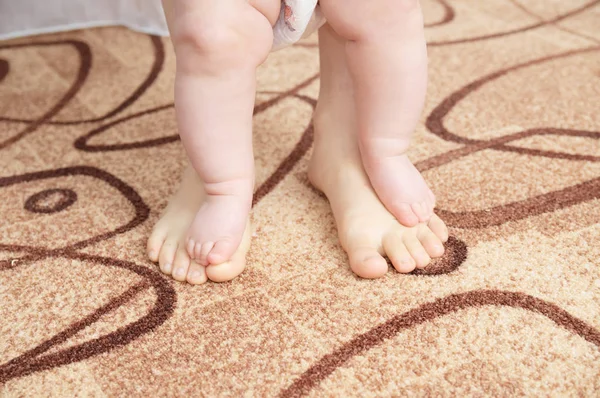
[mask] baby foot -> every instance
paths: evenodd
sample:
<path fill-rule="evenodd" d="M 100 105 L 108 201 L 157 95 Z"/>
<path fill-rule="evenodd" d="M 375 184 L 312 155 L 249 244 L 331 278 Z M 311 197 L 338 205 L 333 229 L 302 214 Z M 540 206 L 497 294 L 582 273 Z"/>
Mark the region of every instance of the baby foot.
<path fill-rule="evenodd" d="M 174 194 L 160 219 L 154 227 L 147 244 L 148 255 L 151 261 L 158 262 L 161 271 L 179 281 L 186 281 L 191 284 L 202 284 L 209 279 L 216 282 L 222 282 L 230 280 L 237 276 L 244 270 L 246 263 L 246 254 L 250 246 L 250 226 L 248 221 L 241 243 L 228 261 L 217 265 L 211 265 L 206 267 L 191 259 L 186 249 L 186 237 L 192 221 L 205 201 L 205 195 L 202 183 L 193 169 L 189 166 L 184 172 L 178 191 Z"/>
<path fill-rule="evenodd" d="M 219 264 L 228 261 L 239 245 L 245 230 L 252 199 L 239 195 L 207 195 L 205 200 L 195 216 L 188 233 L 188 238 L 186 246 L 189 256 L 202 265 Z"/>
<path fill-rule="evenodd" d="M 430 220 L 435 206 L 435 196 L 427 185 L 422 176 L 405 154 L 389 156 L 379 156 L 386 151 L 370 150 L 366 154 L 363 150 L 362 161 L 371 183 L 379 198 L 389 211 L 396 217 L 399 222 L 405 226 L 411 227 L 416 225 L 420 222 L 426 222 Z"/>
<path fill-rule="evenodd" d="M 383 276 L 388 271 L 387 256 L 396 270 L 403 273 L 427 266 L 433 258 L 441 257 L 444 252 L 443 244 L 448 238 L 447 226 L 435 215 L 431 215 L 427 224 L 422 223 L 412 228 L 405 227 L 386 209 L 372 188 L 368 178 L 363 169 L 351 115 L 330 109 L 320 118 L 315 116 L 315 144 L 313 154 L 309 167 L 309 178 L 314 186 L 325 194 L 329 200 L 336 221 L 340 242 L 348 255 L 351 268 L 357 275 L 366 278 L 377 278 Z M 414 179 L 411 169 L 407 167 L 402 174 Z"/>

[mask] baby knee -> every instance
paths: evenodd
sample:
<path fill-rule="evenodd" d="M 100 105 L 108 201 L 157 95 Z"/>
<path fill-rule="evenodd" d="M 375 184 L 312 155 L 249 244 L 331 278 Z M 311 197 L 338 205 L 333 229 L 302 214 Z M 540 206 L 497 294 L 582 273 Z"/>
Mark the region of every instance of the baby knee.
<path fill-rule="evenodd" d="M 239 44 L 240 38 L 236 31 L 231 29 L 227 23 L 222 23 L 219 21 L 204 17 L 196 17 L 189 15 L 178 19 L 172 29 L 172 38 L 176 51 L 180 50 L 206 56 L 214 56 L 220 53 L 227 53 L 233 51 Z"/>
<path fill-rule="evenodd" d="M 373 23 L 365 23 L 371 29 L 366 33 L 378 32 L 375 34 L 382 35 L 397 36 L 398 34 L 405 36 L 413 32 L 423 30 L 423 19 L 421 10 L 419 0 L 382 0 L 378 11 L 374 13 L 375 17 Z"/>
<path fill-rule="evenodd" d="M 329 7 L 325 7 L 330 15 L 325 15 L 327 19 L 335 30 L 345 38 L 351 40 L 371 39 L 375 37 L 385 37 L 401 35 L 413 31 L 419 31 L 423 29 L 423 19 L 419 0 L 381 0 L 374 2 L 367 2 L 363 0 L 352 0 L 354 6 L 346 4 L 346 0 L 329 0 Z"/>
<path fill-rule="evenodd" d="M 246 64 L 256 66 L 267 56 L 272 44 L 272 30 L 266 19 L 263 25 L 256 26 L 256 22 L 247 19 L 234 16 L 230 18 L 213 18 L 205 16 L 194 16 L 190 15 L 181 18 L 175 23 L 171 33 L 178 61 L 178 68 L 194 70 L 212 68 L 218 69 L 241 66 Z"/>

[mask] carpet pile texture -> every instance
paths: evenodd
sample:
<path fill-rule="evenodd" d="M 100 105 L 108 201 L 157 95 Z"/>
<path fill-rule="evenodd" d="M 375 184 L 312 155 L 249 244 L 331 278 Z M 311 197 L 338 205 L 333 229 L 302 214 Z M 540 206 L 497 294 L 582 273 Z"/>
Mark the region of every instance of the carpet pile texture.
<path fill-rule="evenodd" d="M 446 255 L 422 272 L 403 276 L 392 270 L 381 280 L 361 280 L 353 275 L 336 237 L 334 221 L 326 199 L 309 187 L 306 172 L 312 141 L 311 113 L 319 91 L 317 35 L 272 55 L 258 72 L 259 90 L 254 120 L 257 181 L 253 219 L 255 231 L 246 272 L 230 283 L 192 286 L 172 281 L 145 257 L 145 240 L 177 184 L 186 159 L 177 135 L 173 107 L 174 55 L 168 38 L 150 37 L 121 28 L 100 28 L 0 42 L 0 395 L 7 396 L 389 396 L 515 396 L 593 396 L 600 391 L 600 3 L 587 0 L 423 1 L 429 46 L 429 86 L 426 106 L 410 154 L 438 197 L 437 211 L 451 229 Z"/>

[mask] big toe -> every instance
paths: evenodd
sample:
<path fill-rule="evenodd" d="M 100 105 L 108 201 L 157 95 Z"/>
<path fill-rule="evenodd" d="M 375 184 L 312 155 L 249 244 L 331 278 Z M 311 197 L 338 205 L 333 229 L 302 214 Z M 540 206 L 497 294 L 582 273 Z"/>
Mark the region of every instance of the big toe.
<path fill-rule="evenodd" d="M 160 268 L 162 272 L 168 275 L 171 275 L 173 271 L 173 265 L 178 247 L 178 243 L 177 240 L 171 238 L 165 240 L 160 248 L 160 251 L 158 255 L 159 268 Z"/>
<path fill-rule="evenodd" d="M 152 232 L 147 242 L 147 252 L 149 259 L 153 262 L 159 262 L 159 255 L 162 247 L 167 237 L 167 231 L 159 227 L 155 227 Z"/>
<path fill-rule="evenodd" d="M 416 226 L 419 222 L 419 218 L 415 211 L 411 205 L 407 203 L 399 203 L 392 209 L 392 213 L 401 224 L 407 227 L 411 227 Z"/>
<path fill-rule="evenodd" d="M 241 242 L 227 261 L 217 264 L 212 264 L 206 267 L 206 274 L 209 279 L 214 282 L 224 282 L 229 281 L 235 278 L 243 272 L 246 266 L 246 255 L 249 250 L 251 241 L 251 227 L 250 222 L 248 222 Z"/>
<path fill-rule="evenodd" d="M 194 285 L 202 284 L 206 282 L 207 278 L 206 267 L 199 264 L 194 261 L 191 261 L 189 267 L 186 278 L 187 282 Z"/>
<path fill-rule="evenodd" d="M 221 264 L 230 260 L 232 256 L 236 251 L 237 247 L 233 241 L 228 239 L 224 239 L 216 242 L 208 254 L 206 258 L 209 264 Z"/>
<path fill-rule="evenodd" d="M 363 278 L 372 279 L 379 278 L 385 275 L 388 270 L 388 265 L 386 261 L 378 252 L 375 248 L 369 247 L 356 247 L 348 250 L 348 255 L 351 268 L 355 274 Z"/>
<path fill-rule="evenodd" d="M 246 265 L 246 261 L 245 256 L 241 256 L 236 253 L 231 258 L 229 261 L 219 264 L 214 265 L 210 265 L 206 267 L 206 274 L 209 279 L 214 282 L 226 282 L 231 280 L 235 278 L 239 275 L 244 271 Z"/>
<path fill-rule="evenodd" d="M 185 248 L 180 245 L 177 250 L 173 261 L 172 270 L 172 277 L 176 280 L 181 281 L 185 281 L 190 266 L 191 260 Z"/>

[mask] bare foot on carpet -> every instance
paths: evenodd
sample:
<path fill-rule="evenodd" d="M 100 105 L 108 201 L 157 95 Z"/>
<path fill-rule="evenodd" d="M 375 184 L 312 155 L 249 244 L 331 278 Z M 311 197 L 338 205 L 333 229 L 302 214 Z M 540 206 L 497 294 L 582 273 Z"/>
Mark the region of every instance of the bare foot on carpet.
<path fill-rule="evenodd" d="M 248 215 L 252 201 L 252 188 L 246 188 L 247 194 L 212 194 L 206 195 L 193 220 L 187 234 L 186 247 L 188 254 L 199 264 L 205 266 L 219 264 L 229 260 L 240 244 L 247 226 Z M 252 187 L 252 181 L 240 183 Z"/>
<path fill-rule="evenodd" d="M 404 152 L 406 148 L 401 148 L 402 141 L 396 142 L 379 143 L 383 145 L 373 145 L 369 151 L 363 151 L 362 161 L 371 182 L 380 199 L 386 206 L 398 219 L 404 226 L 414 226 L 421 222 L 427 222 L 432 217 L 435 205 L 435 197 L 422 176 Z M 395 144 L 399 148 L 394 148 Z"/>
<path fill-rule="evenodd" d="M 327 110 L 318 110 L 315 115 L 315 142 L 313 155 L 309 165 L 309 178 L 312 184 L 326 195 L 331 205 L 336 222 L 340 241 L 349 258 L 351 269 L 358 275 L 365 278 L 379 278 L 388 272 L 388 265 L 384 256 L 388 257 L 397 271 L 403 273 L 427 266 L 433 258 L 441 257 L 444 252 L 443 244 L 448 238 L 448 229 L 440 218 L 433 214 L 427 224 L 421 223 L 414 227 L 405 227 L 386 209 L 374 191 L 364 170 L 358 145 L 356 125 L 354 121 L 351 101 L 340 101 L 333 105 L 324 106 Z"/>
<path fill-rule="evenodd" d="M 178 190 L 171 198 L 167 207 L 159 220 L 154 227 L 147 244 L 148 257 L 154 262 L 158 262 L 161 271 L 179 281 L 186 281 L 191 284 L 202 284 L 209 279 L 216 282 L 224 282 L 235 278 L 244 270 L 246 263 L 246 255 L 250 246 L 250 222 L 246 222 L 246 228 L 241 243 L 229 261 L 219 264 L 204 266 L 191 259 L 186 249 L 186 236 L 194 218 L 205 202 L 206 196 L 202 183 L 192 168 L 188 166 L 184 172 Z"/>

